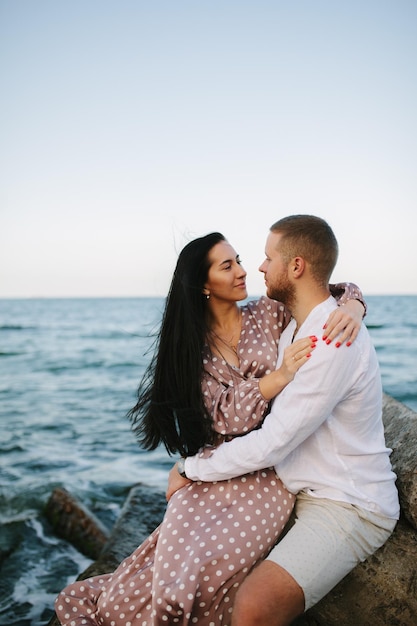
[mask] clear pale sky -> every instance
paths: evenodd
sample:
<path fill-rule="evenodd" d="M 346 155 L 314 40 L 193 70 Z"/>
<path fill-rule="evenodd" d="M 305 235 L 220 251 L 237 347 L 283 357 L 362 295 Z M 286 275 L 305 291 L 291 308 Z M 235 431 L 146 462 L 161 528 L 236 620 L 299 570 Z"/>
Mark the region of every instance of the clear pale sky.
<path fill-rule="evenodd" d="M 264 293 L 263 280 L 257 269 L 264 257 L 264 245 L 270 224 L 291 213 L 312 213 L 328 219 L 340 243 L 340 257 L 332 280 L 350 280 L 360 285 L 365 294 L 417 294 L 417 2 L 413 0 L 251 0 L 0 0 L 0 297 L 109 296 L 166 295 L 178 252 L 189 239 L 216 230 L 223 232 L 244 260 L 250 295 Z"/>

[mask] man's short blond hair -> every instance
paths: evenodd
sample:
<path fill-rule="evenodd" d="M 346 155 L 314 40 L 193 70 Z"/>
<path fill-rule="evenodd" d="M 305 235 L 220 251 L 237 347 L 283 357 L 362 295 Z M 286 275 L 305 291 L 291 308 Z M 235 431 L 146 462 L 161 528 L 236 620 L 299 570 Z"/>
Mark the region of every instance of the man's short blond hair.
<path fill-rule="evenodd" d="M 295 257 L 300 256 L 309 264 L 312 276 L 321 286 L 327 286 L 337 261 L 338 255 L 338 244 L 332 229 L 326 221 L 317 216 L 300 214 L 286 217 L 279 220 L 270 227 L 270 231 L 281 235 L 279 249 L 284 258 L 288 262 Z"/>

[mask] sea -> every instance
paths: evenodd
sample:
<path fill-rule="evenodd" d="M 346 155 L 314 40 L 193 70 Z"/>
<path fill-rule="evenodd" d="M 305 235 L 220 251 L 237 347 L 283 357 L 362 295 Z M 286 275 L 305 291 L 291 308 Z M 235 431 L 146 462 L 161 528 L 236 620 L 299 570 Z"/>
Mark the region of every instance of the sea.
<path fill-rule="evenodd" d="M 164 306 L 164 298 L 86 298 L 82 299 L 0 299 L 0 624 L 4 626 L 44 626 L 52 616 L 54 599 L 61 589 L 76 578 L 91 562 L 66 541 L 55 536 L 44 514 L 44 508 L 55 487 L 63 487 L 82 502 L 110 529 L 116 520 L 131 486 L 141 482 L 165 492 L 167 474 L 174 461 L 162 448 L 148 453 L 137 446 L 125 413 L 133 406 L 139 381 L 149 360 Z M 368 313 L 365 319 L 378 355 L 384 391 L 417 412 L 417 295 L 367 296 Z"/>

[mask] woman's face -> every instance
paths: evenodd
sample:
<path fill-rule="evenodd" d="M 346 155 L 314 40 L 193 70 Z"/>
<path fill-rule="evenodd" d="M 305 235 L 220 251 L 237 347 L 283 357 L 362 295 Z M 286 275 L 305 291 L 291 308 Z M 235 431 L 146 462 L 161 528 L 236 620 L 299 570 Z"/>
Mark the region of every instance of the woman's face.
<path fill-rule="evenodd" d="M 222 241 L 213 246 L 209 253 L 208 258 L 210 266 L 208 273 L 208 277 L 204 287 L 204 294 L 209 294 L 211 299 L 216 299 L 231 302 L 241 301 L 247 297 L 246 280 L 247 273 L 242 266 L 238 255 L 231 245 L 226 241 Z"/>

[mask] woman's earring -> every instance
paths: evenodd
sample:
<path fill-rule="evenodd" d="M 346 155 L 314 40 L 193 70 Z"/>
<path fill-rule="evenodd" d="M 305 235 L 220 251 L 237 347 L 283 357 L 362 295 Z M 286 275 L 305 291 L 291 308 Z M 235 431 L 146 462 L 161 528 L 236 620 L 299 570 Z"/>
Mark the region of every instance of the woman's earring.
<path fill-rule="evenodd" d="M 206 296 L 207 301 L 210 297 L 210 293 L 207 293 Z"/>

